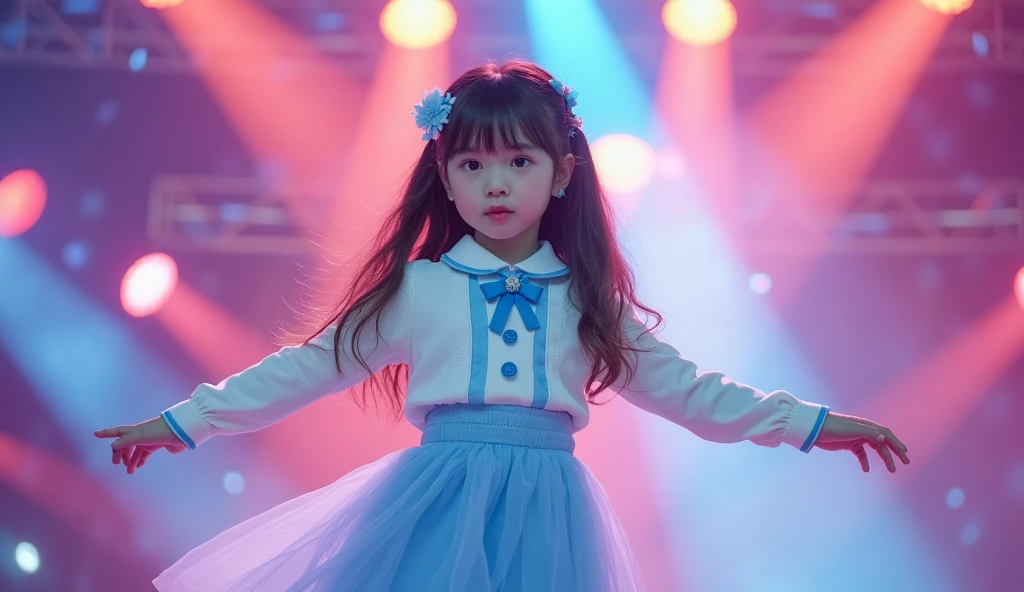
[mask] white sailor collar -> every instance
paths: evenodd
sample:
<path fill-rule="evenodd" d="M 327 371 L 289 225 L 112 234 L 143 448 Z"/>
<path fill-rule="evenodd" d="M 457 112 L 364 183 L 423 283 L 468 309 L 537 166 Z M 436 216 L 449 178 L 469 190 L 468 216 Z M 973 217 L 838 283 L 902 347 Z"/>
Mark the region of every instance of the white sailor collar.
<path fill-rule="evenodd" d="M 441 256 L 441 260 L 456 270 L 475 275 L 488 275 L 509 268 L 509 264 L 503 261 L 478 243 L 472 236 L 467 234 L 447 253 Z M 528 258 L 513 267 L 523 272 L 524 277 L 544 278 L 561 276 L 569 273 L 569 268 L 557 257 L 548 241 L 541 241 L 539 250 Z"/>

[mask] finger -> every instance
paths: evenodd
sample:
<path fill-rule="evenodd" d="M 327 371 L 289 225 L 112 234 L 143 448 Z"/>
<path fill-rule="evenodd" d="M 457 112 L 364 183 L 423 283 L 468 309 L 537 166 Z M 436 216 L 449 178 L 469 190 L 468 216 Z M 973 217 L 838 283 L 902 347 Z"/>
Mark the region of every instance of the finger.
<path fill-rule="evenodd" d="M 129 429 L 123 432 L 118 439 L 111 444 L 113 448 L 117 449 L 125 447 L 131 447 L 142 440 L 141 434 L 136 430 Z"/>
<path fill-rule="evenodd" d="M 896 471 L 896 467 L 892 455 L 888 446 L 884 443 L 872 443 L 872 446 L 885 462 L 886 466 L 890 473 L 894 473 Z"/>
<path fill-rule="evenodd" d="M 869 472 L 870 469 L 869 464 L 868 456 L 865 449 L 862 445 L 856 445 L 851 449 L 857 457 L 860 462 L 861 466 L 863 472 Z"/>
<path fill-rule="evenodd" d="M 897 438 L 893 432 L 887 427 L 868 420 L 863 420 L 863 426 L 865 426 L 865 433 L 872 442 L 879 443 L 883 443 L 888 446 L 902 458 L 908 450 L 905 444 Z"/>
<path fill-rule="evenodd" d="M 894 453 L 896 453 L 904 464 L 908 464 L 910 463 L 907 446 L 895 436 L 893 432 L 885 427 L 883 432 L 886 438 L 885 443 Z"/>
<path fill-rule="evenodd" d="M 884 427 L 868 420 L 862 420 L 861 426 L 863 435 L 870 441 L 873 443 L 879 443 L 884 442 L 885 436 L 883 432 Z"/>
<path fill-rule="evenodd" d="M 94 435 L 101 438 L 112 437 L 117 437 L 123 434 L 129 426 L 116 426 L 94 431 Z"/>
<path fill-rule="evenodd" d="M 133 473 L 138 466 L 141 459 L 144 453 L 144 449 L 140 446 L 136 446 L 130 459 L 129 468 L 129 473 Z"/>
<path fill-rule="evenodd" d="M 112 449 L 112 460 L 113 464 L 117 465 L 120 457 L 120 454 L 118 450 L 113 448 Z"/>
<path fill-rule="evenodd" d="M 129 446 L 120 449 L 121 462 L 126 468 L 129 466 L 130 458 L 133 447 Z"/>
<path fill-rule="evenodd" d="M 142 455 L 138 463 L 137 467 L 142 467 L 146 462 L 153 451 L 150 450 L 146 450 Z"/>
<path fill-rule="evenodd" d="M 897 438 L 893 432 L 888 428 L 884 426 L 868 420 L 861 420 L 865 435 L 869 438 L 874 448 L 876 444 L 884 445 L 886 449 L 896 453 L 904 464 L 909 464 L 910 460 L 907 454 L 908 450 L 905 444 Z"/>

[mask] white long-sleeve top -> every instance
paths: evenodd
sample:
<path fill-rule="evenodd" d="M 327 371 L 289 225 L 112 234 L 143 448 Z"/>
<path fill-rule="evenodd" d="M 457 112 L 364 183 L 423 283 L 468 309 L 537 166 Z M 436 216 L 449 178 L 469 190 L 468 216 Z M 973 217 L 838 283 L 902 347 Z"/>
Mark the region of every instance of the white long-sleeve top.
<path fill-rule="evenodd" d="M 404 413 L 407 420 L 422 431 L 427 413 L 440 404 L 509 404 L 569 412 L 576 432 L 589 422 L 589 410 L 583 392 L 590 369 L 578 338 L 579 313 L 569 301 L 570 271 L 545 240 L 533 256 L 511 267 L 467 235 L 436 263 L 425 259 L 407 263 L 399 295 L 380 313 L 380 342 L 371 321 L 360 335 L 361 353 L 375 373 L 389 364 L 408 363 L 409 381 Z M 786 391 L 763 392 L 731 380 L 719 372 L 702 372 L 670 345 L 657 339 L 636 316 L 627 316 L 622 329 L 635 347 L 650 351 L 637 353 L 635 377 L 623 388 L 624 374 L 611 388 L 630 403 L 684 427 L 703 439 L 719 442 L 749 441 L 773 448 L 785 443 L 808 453 L 822 427 L 829 407 L 800 400 Z M 370 376 L 351 354 L 349 327 L 342 337 L 341 374 L 335 369 L 333 326 L 307 344 L 285 347 L 253 366 L 218 383 L 199 385 L 189 397 L 161 414 L 174 433 L 192 450 L 215 435 L 251 432 L 269 426 L 321 398 L 358 384 Z"/>

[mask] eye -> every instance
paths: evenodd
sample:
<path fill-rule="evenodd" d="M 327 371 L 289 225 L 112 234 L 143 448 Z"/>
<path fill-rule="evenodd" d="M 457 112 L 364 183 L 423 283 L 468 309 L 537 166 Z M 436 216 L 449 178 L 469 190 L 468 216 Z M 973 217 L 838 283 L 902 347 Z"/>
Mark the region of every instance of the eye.
<path fill-rule="evenodd" d="M 526 157 L 518 157 L 513 160 L 513 166 L 516 166 L 518 168 L 523 168 L 527 166 L 531 163 L 530 159 Z"/>
<path fill-rule="evenodd" d="M 459 168 L 470 171 L 474 171 L 480 169 L 482 165 L 478 161 L 474 160 L 469 160 L 461 164 Z"/>

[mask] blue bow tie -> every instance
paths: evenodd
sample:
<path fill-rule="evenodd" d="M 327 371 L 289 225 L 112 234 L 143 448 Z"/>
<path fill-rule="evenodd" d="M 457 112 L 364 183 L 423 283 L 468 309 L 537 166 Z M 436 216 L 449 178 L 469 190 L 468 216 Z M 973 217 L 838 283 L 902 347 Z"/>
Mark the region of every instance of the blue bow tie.
<path fill-rule="evenodd" d="M 499 298 L 496 309 L 489 325 L 490 330 L 500 334 L 504 329 L 513 306 L 518 309 L 527 329 L 534 330 L 540 328 L 540 323 L 530 303 L 537 303 L 543 291 L 541 287 L 530 283 L 528 279 L 520 276 L 514 275 L 507 271 L 498 270 L 503 279 L 479 285 L 487 301 Z"/>

